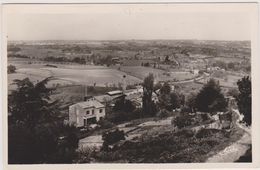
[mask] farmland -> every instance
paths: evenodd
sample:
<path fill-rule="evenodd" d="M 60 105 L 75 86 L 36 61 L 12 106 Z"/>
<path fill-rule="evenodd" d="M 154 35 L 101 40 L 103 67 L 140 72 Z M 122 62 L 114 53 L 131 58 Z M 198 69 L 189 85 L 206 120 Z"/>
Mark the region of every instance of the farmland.
<path fill-rule="evenodd" d="M 16 42 L 8 43 L 8 64 L 13 70 L 8 72 L 8 84 L 9 92 L 17 88 L 13 83 L 15 79 L 29 78 L 35 84 L 46 78 L 50 78 L 46 86 L 51 88 L 50 101 L 58 101 L 59 107 L 59 115 L 64 123 L 78 123 L 71 120 L 71 105 L 93 101 L 104 107 L 98 111 L 105 109 L 105 116 L 95 122 L 84 121 L 84 125 L 77 125 L 79 143 L 77 145 L 77 149 L 83 149 L 83 153 L 78 153 L 80 157 L 73 160 L 77 163 L 96 162 L 132 162 L 136 163 L 165 162 L 169 163 L 182 162 L 205 162 L 212 156 L 219 153 L 234 142 L 238 141 L 244 135 L 244 128 L 239 127 L 238 118 L 232 118 L 233 113 L 226 100 L 233 100 L 229 93 L 234 93 L 238 92 L 237 81 L 243 77 L 251 74 L 250 42 L 235 42 L 179 40 L 134 41 L 73 41 Z M 212 103 L 222 101 L 217 111 L 210 108 L 216 108 L 211 104 L 207 111 L 195 110 L 199 109 L 197 103 L 209 99 L 208 95 L 215 94 L 219 94 L 218 99 Z M 108 132 L 112 132 L 116 129 L 124 132 L 125 138 L 107 146 L 106 139 L 102 137 Z M 213 90 L 213 94 L 206 94 L 206 99 L 198 100 L 199 93 L 205 93 L 204 85 L 209 83 L 214 84 L 209 91 Z M 222 121 L 223 114 L 231 116 L 230 120 Z M 96 145 L 99 152 L 90 150 Z M 86 115 L 88 111 L 83 110 L 80 114 Z M 238 106 L 232 106 L 233 110 Z"/>
<path fill-rule="evenodd" d="M 48 67 L 44 64 L 37 64 L 37 68 L 34 64 L 16 64 L 15 62 L 9 61 L 10 65 L 11 64 L 17 65 L 17 72 L 8 76 L 9 84 L 15 79 L 22 79 L 28 77 L 34 82 L 41 80 L 48 77 L 52 77 L 56 80 L 52 80 L 48 83 L 52 86 L 58 84 L 64 86 L 74 84 L 94 85 L 101 86 L 117 86 L 122 80 L 125 73 L 121 71 L 101 66 L 97 66 L 85 65 L 84 66 L 78 65 L 58 65 L 58 68 L 52 68 Z M 140 83 L 141 80 L 128 74 L 126 77 L 126 82 L 129 84 L 133 84 Z"/>
<path fill-rule="evenodd" d="M 16 66 L 16 72 L 8 75 L 9 90 L 15 89 L 14 85 L 11 85 L 14 79 L 22 79 L 28 77 L 31 81 L 36 82 L 48 77 L 53 77 L 48 83 L 48 87 L 63 87 L 64 92 L 59 90 L 66 98 L 75 97 L 81 93 L 70 94 L 68 89 L 83 86 L 88 86 L 107 87 L 117 89 L 121 89 L 123 81 L 128 85 L 134 86 L 140 84 L 150 72 L 154 75 L 155 82 L 170 82 L 177 85 L 175 87 L 187 96 L 191 91 L 196 93 L 211 77 L 219 82 L 222 87 L 229 88 L 235 88 L 237 80 L 246 75 L 250 75 L 251 70 L 250 63 L 250 42 L 243 41 L 239 42 L 225 41 L 203 41 L 181 40 L 136 41 L 68 41 L 10 42 L 8 45 L 8 64 Z M 208 76 L 200 75 L 205 72 Z M 193 72 L 197 70 L 200 74 Z M 193 80 L 199 78 L 198 82 Z"/>

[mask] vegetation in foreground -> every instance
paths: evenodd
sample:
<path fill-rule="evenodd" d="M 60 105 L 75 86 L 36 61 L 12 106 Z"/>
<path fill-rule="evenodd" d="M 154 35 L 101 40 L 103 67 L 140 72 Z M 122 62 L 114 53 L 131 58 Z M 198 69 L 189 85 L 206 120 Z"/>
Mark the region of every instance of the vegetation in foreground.
<path fill-rule="evenodd" d="M 83 150 L 79 152 L 79 158 L 75 162 L 79 163 L 96 162 L 110 162 L 117 163 L 121 162 L 128 163 L 177 163 L 204 162 L 208 157 L 213 155 L 217 152 L 225 148 L 229 144 L 237 140 L 242 136 L 243 132 L 239 129 L 234 129 L 229 132 L 224 130 L 210 129 L 202 129 L 196 133 L 191 130 L 186 129 L 176 132 L 171 132 L 161 133 L 155 136 L 150 136 L 144 135 L 137 140 L 127 141 L 120 143 L 120 142 L 111 149 L 108 149 L 99 151 L 92 149 Z"/>
<path fill-rule="evenodd" d="M 50 101 L 51 90 L 44 85 L 48 82 L 48 78 L 38 83 L 34 84 L 28 79 L 15 81 L 18 87 L 16 91 L 13 91 L 9 97 L 9 113 L 10 111 L 8 130 L 8 160 L 10 164 L 59 163 L 113 162 L 146 163 L 158 163 L 165 162 L 169 163 L 186 162 L 203 162 L 211 155 L 224 148 L 229 144 L 239 139 L 243 133 L 240 128 L 235 128 L 230 131 L 213 129 L 205 129 L 195 132 L 186 127 L 177 132 L 173 131 L 162 132 L 157 135 L 144 135 L 132 141 L 120 141 L 125 139 L 124 135 L 122 131 L 116 131 L 116 133 L 107 132 L 102 139 L 108 140 L 100 152 L 92 149 L 77 152 L 78 144 L 78 129 L 72 126 L 64 125 L 61 120 L 63 120 L 59 115 L 59 103 Z M 192 96 L 189 101 L 190 110 L 195 111 L 206 111 L 211 112 L 222 111 L 226 104 L 219 88 L 212 80 L 198 93 L 202 94 L 210 91 L 213 100 L 209 100 L 205 108 L 199 108 L 198 102 L 197 98 L 205 95 L 197 95 L 197 97 Z M 147 112 L 151 116 L 155 116 L 158 110 L 157 109 L 161 110 L 176 107 L 170 95 L 169 105 L 159 100 L 159 107 L 151 99 L 151 93 L 156 89 L 153 84 L 153 78 L 151 75 L 144 81 L 144 95 L 143 102 L 146 103 L 143 107 L 143 111 Z M 239 88 L 239 92 L 237 100 L 244 95 L 251 97 L 251 90 L 248 89 L 252 83 L 248 77 L 238 82 L 239 86 L 248 88 Z M 242 103 L 248 108 L 245 112 L 241 111 L 245 116 L 244 122 L 251 118 L 251 112 L 247 112 L 251 107 L 251 101 Z M 168 87 L 166 83 L 161 89 L 165 90 L 160 97 L 168 99 Z M 127 111 L 131 112 L 135 109 L 129 104 L 129 108 Z M 183 105 L 178 101 L 179 106 Z M 115 145 L 111 148 L 109 145 Z"/>
<path fill-rule="evenodd" d="M 49 79 L 45 79 L 42 81 L 34 84 L 27 78 L 23 80 L 16 80 L 17 90 L 13 91 L 8 98 L 9 101 L 8 110 L 10 114 L 8 118 L 8 164 L 25 164 L 48 163 L 72 163 L 72 161 L 76 155 L 76 150 L 78 146 L 78 139 L 77 135 L 78 129 L 74 126 L 63 124 L 63 117 L 60 117 L 59 109 L 59 105 L 57 101 L 51 102 L 50 99 L 51 90 L 45 86 Z"/>

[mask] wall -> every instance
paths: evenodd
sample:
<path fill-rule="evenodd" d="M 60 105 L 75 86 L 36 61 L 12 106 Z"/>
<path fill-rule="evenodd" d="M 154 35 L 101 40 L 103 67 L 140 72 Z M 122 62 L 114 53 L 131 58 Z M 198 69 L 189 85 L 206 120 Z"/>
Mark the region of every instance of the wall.
<path fill-rule="evenodd" d="M 96 117 L 98 122 L 100 119 L 100 117 L 104 117 L 105 115 L 105 107 L 100 108 L 90 108 L 84 109 L 81 107 L 77 105 L 73 105 L 69 107 L 69 122 L 72 123 L 76 123 L 74 124 L 78 127 L 84 126 L 84 118 L 89 118 Z M 86 115 L 87 110 L 88 111 L 91 113 L 88 115 Z M 102 109 L 102 113 L 99 113 L 99 110 Z M 94 109 L 94 113 L 92 116 L 92 110 Z M 78 113 L 78 122 L 77 119 L 77 111 Z"/>

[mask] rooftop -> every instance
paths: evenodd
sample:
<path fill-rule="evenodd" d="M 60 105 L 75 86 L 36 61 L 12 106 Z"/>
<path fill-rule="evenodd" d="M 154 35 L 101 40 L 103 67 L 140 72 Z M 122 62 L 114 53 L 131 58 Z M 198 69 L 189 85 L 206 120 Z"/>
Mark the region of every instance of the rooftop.
<path fill-rule="evenodd" d="M 110 102 L 115 99 L 119 97 L 125 96 L 123 95 L 125 94 L 121 94 L 111 95 L 113 96 L 109 95 L 105 94 L 107 95 L 103 95 L 95 96 L 93 97 L 98 101 L 102 103 L 105 102 Z"/>
<path fill-rule="evenodd" d="M 105 106 L 95 99 L 89 99 L 89 100 L 82 102 L 74 104 L 77 105 L 83 108 L 89 108 L 93 107 L 96 108 L 100 108 L 105 107 Z"/>
<path fill-rule="evenodd" d="M 106 93 L 111 96 L 116 95 L 122 94 L 124 93 L 120 90 L 114 90 L 116 91 L 111 91 Z"/>

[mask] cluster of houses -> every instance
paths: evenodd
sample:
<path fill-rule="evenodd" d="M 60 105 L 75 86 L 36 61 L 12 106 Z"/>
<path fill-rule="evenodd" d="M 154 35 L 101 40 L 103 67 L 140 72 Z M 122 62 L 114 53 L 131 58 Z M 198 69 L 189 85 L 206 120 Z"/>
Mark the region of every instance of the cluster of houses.
<path fill-rule="evenodd" d="M 76 103 L 70 106 L 69 107 L 69 123 L 73 123 L 78 127 L 88 126 L 87 125 L 96 123 L 104 118 L 106 114 L 106 108 L 108 107 L 112 107 L 114 106 L 116 101 L 123 99 L 130 100 L 134 104 L 136 108 L 141 108 L 142 106 L 142 100 L 143 90 L 141 86 L 137 86 L 136 89 L 126 90 L 123 91 L 119 90 L 107 92 L 107 93 L 103 95 L 93 96 L 86 96 L 82 102 Z"/>

